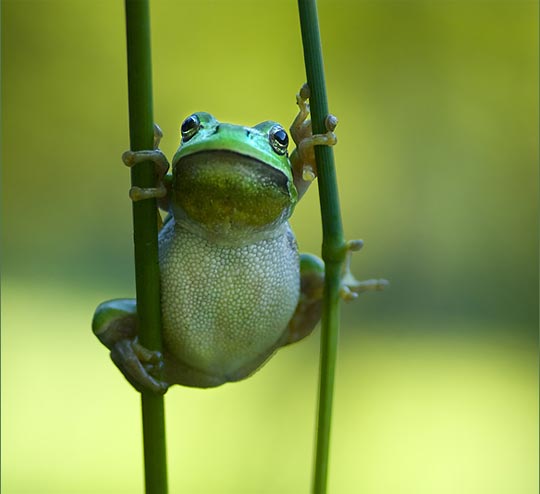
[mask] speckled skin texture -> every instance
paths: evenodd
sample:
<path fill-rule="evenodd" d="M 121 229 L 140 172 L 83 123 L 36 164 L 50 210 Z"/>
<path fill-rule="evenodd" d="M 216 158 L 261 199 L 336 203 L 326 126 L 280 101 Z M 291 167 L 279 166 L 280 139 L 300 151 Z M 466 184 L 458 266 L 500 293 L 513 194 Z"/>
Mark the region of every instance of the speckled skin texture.
<path fill-rule="evenodd" d="M 202 387 L 216 386 L 225 382 L 242 379 L 253 372 L 280 346 L 298 302 L 300 287 L 299 258 L 295 238 L 288 225 L 281 235 L 235 247 L 218 245 L 190 232 L 172 220 L 166 223 L 159 236 L 165 375 L 166 382 Z"/>

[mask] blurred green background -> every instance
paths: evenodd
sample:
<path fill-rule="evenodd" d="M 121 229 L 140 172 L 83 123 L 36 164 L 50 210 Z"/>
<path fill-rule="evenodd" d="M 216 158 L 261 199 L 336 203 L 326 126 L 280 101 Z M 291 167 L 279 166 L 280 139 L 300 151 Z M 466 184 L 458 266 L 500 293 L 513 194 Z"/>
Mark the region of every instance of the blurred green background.
<path fill-rule="evenodd" d="M 353 260 L 359 278 L 387 277 L 392 287 L 344 307 L 337 378 L 329 492 L 375 494 L 533 494 L 538 490 L 538 3 L 522 1 L 326 1 L 319 6 L 330 108 L 340 119 L 335 151 L 345 229 L 349 238 L 363 238 L 367 245 Z M 93 309 L 101 300 L 134 294 L 129 174 L 119 159 L 128 144 L 124 18 L 122 1 L 2 1 L 2 493 L 129 493 L 142 491 L 139 396 L 127 385 L 89 329 Z M 196 110 L 210 111 L 220 120 L 251 125 L 269 118 L 289 125 L 296 112 L 294 95 L 305 79 L 296 2 L 152 1 L 154 113 L 165 134 L 161 147 L 170 158 L 178 144 L 178 127 L 185 116 Z M 166 398 L 171 493 L 308 493 L 311 467 L 318 364 L 318 332 L 306 342 L 281 351 L 252 379 L 210 391 L 173 387 Z M 321 235 L 316 186 L 298 206 L 292 221 L 302 250 L 320 252 Z"/>

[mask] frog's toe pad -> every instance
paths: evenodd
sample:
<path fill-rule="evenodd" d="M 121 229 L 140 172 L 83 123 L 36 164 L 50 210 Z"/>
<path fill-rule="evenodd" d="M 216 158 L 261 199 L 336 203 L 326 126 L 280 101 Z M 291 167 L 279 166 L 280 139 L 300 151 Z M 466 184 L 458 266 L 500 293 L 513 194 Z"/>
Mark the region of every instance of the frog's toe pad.
<path fill-rule="evenodd" d="M 316 176 L 316 174 L 312 166 L 308 164 L 304 164 L 302 171 L 302 179 L 307 182 L 311 182 L 315 180 Z"/>
<path fill-rule="evenodd" d="M 126 166 L 131 167 L 135 165 L 136 163 L 136 156 L 134 152 L 128 150 L 123 153 L 121 158 L 123 162 Z"/>
<path fill-rule="evenodd" d="M 336 116 L 332 114 L 328 114 L 325 120 L 325 126 L 328 132 L 333 132 L 337 126 L 338 122 L 338 118 Z"/>

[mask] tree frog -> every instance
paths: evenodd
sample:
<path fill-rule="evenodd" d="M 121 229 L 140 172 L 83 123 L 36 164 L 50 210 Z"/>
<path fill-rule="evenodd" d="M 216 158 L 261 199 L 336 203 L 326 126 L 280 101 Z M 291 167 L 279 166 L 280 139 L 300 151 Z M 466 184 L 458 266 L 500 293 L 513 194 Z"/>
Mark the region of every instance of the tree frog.
<path fill-rule="evenodd" d="M 289 138 L 284 128 L 276 122 L 266 121 L 252 127 L 222 123 L 208 113 L 193 113 L 181 125 L 181 143 L 172 161 L 172 175 L 165 175 L 170 165 L 158 147 L 161 134 L 157 129 L 154 150 L 123 153 L 123 162 L 129 166 L 150 159 L 156 164 L 158 183 L 155 188 L 142 189 L 135 187 L 129 191 L 133 201 L 157 196 L 159 205 L 170 213 L 159 232 L 159 265 L 160 269 L 163 353 L 148 350 L 138 342 L 136 301 L 131 299 L 116 299 L 99 304 L 92 322 L 93 332 L 110 350 L 112 360 L 136 389 L 164 393 L 172 383 L 204 388 L 241 380 L 251 375 L 281 347 L 297 341 L 310 334 L 320 318 L 324 277 L 324 263 L 311 254 L 299 254 L 295 238 L 288 221 L 297 203 L 317 174 L 314 156 L 314 145 L 335 145 L 336 118 L 330 115 L 326 121 L 327 133 L 313 136 L 309 115 L 309 89 L 305 84 L 297 96 L 299 112 L 289 130 L 297 148 L 288 156 Z M 342 280 L 342 298 L 354 299 L 360 291 L 382 289 L 386 282 L 382 280 L 356 281 L 349 271 L 350 251 L 360 248 L 360 241 L 349 242 L 349 250 Z"/>

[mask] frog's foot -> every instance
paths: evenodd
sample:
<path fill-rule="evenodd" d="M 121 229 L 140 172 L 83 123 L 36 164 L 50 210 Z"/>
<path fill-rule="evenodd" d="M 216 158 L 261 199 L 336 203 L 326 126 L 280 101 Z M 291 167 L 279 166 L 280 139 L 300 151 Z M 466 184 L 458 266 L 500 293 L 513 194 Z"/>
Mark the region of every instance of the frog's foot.
<path fill-rule="evenodd" d="M 164 394 L 169 385 L 159 380 L 159 376 L 163 367 L 163 358 L 160 352 L 148 350 L 138 343 L 137 336 L 138 319 L 136 312 L 136 302 L 132 299 L 118 299 L 105 302 L 99 305 L 95 312 L 92 323 L 92 331 L 105 346 L 110 349 L 111 358 L 130 383 L 139 391 L 149 390 L 156 393 Z"/>
<path fill-rule="evenodd" d="M 362 281 L 359 281 L 355 278 L 350 269 L 350 265 L 353 252 L 360 250 L 363 246 L 363 241 L 359 240 L 354 240 L 347 242 L 347 252 L 343 272 L 341 279 L 340 296 L 343 300 L 348 301 L 356 299 L 361 292 L 368 291 L 379 291 L 384 289 L 389 284 L 387 280 L 383 279 L 374 279 Z"/>
<path fill-rule="evenodd" d="M 307 119 L 310 111 L 308 101 L 310 94 L 308 85 L 304 83 L 297 97 L 297 103 L 299 107 L 299 112 L 290 128 L 291 135 L 297 147 L 291 154 L 290 160 L 292 165 L 295 185 L 299 193 L 300 198 L 317 175 L 314 147 L 320 145 L 334 146 L 337 142 L 337 138 L 334 132 L 338 122 L 337 118 L 334 115 L 328 114 L 325 120 L 326 133 L 313 135 L 311 121 Z"/>
<path fill-rule="evenodd" d="M 122 156 L 122 160 L 127 167 L 132 167 L 139 163 L 147 161 L 151 161 L 155 164 L 157 179 L 157 187 L 142 188 L 134 185 L 129 192 L 130 198 L 134 201 L 138 201 L 151 198 L 164 198 L 167 194 L 167 189 L 164 184 L 164 178 L 169 168 L 168 160 L 158 147 L 163 135 L 161 130 L 157 124 L 154 124 L 154 150 L 128 151 L 124 152 Z"/>
<path fill-rule="evenodd" d="M 160 352 L 149 350 L 138 343 L 137 339 L 124 339 L 119 341 L 112 347 L 110 355 L 114 363 L 121 371 L 129 382 L 140 392 L 148 390 L 158 394 L 164 394 L 170 385 L 157 379 L 163 368 L 163 358 Z"/>

